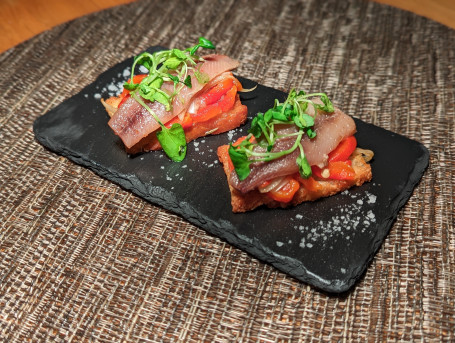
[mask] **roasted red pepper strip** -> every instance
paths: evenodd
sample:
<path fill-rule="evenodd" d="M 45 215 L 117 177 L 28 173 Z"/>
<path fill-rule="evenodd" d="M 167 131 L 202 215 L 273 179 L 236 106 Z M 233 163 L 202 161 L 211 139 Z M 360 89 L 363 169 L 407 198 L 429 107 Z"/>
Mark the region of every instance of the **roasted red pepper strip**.
<path fill-rule="evenodd" d="M 312 192 L 318 192 L 321 188 L 320 184 L 311 176 L 309 178 L 305 179 L 303 178 L 299 175 L 297 175 L 299 181 L 307 191 Z"/>
<path fill-rule="evenodd" d="M 334 161 L 328 163 L 327 167 L 322 169 L 316 166 L 312 166 L 312 174 L 317 177 L 322 179 L 341 180 L 354 180 L 355 176 L 355 172 L 351 165 L 351 160 L 345 161 Z M 329 173 L 328 177 L 323 177 L 323 170 L 327 168 Z"/>
<path fill-rule="evenodd" d="M 206 105 L 210 105 L 215 103 L 219 101 L 222 96 L 229 90 L 233 87 L 233 83 L 234 83 L 232 78 L 226 78 L 214 86 L 200 97 L 202 103 Z"/>
<path fill-rule="evenodd" d="M 338 145 L 333 151 L 329 153 L 328 157 L 328 161 L 331 162 L 341 161 L 345 161 L 349 158 L 356 148 L 357 144 L 356 138 L 353 136 L 349 136 L 341 141 Z"/>
<path fill-rule="evenodd" d="M 200 108 L 196 114 L 192 114 L 192 117 L 195 122 L 201 122 L 209 120 L 217 116 L 222 113 L 227 111 L 234 106 L 235 101 L 235 97 L 237 93 L 237 88 L 231 84 L 233 84 L 232 80 L 230 81 L 231 87 L 228 89 L 224 89 L 220 91 L 215 95 L 219 96 L 216 102 Z M 210 100 L 211 101 L 216 97 L 211 97 Z M 217 86 L 213 87 L 216 88 Z"/>
<path fill-rule="evenodd" d="M 118 106 L 119 108 L 130 96 L 130 95 L 128 92 L 127 94 L 123 96 Z"/>
<path fill-rule="evenodd" d="M 233 85 L 220 100 L 218 103 L 224 113 L 233 107 L 235 103 L 235 99 L 237 92 L 237 88 Z"/>
<path fill-rule="evenodd" d="M 351 165 L 348 163 L 341 161 L 336 161 L 332 162 L 329 162 L 329 167 L 330 177 L 331 179 L 340 180 L 354 180 L 355 176 L 355 172 Z"/>
<path fill-rule="evenodd" d="M 182 125 L 183 129 L 186 129 L 191 127 L 193 123 L 193 121 L 190 114 L 188 113 L 189 112 L 185 113 L 183 120 L 180 120 L 178 116 L 175 117 L 165 124 L 165 127 L 170 128 L 174 123 L 178 123 Z"/>
<path fill-rule="evenodd" d="M 274 200 L 279 202 L 286 203 L 291 201 L 297 191 L 299 190 L 300 186 L 299 182 L 293 178 L 289 178 L 289 180 L 287 184 L 277 191 L 273 190 L 268 192 L 267 195 Z"/>
<path fill-rule="evenodd" d="M 312 166 L 312 174 L 317 177 L 322 179 L 343 180 L 353 180 L 355 177 L 355 171 L 351 166 L 351 162 L 349 158 L 356 148 L 357 144 L 356 138 L 353 136 L 349 136 L 341 141 L 338 145 L 333 151 L 329 153 L 328 158 L 328 165 L 324 168 L 320 168 L 316 166 Z M 323 174 L 324 169 L 327 169 L 329 174 L 326 178 L 321 174 Z"/>

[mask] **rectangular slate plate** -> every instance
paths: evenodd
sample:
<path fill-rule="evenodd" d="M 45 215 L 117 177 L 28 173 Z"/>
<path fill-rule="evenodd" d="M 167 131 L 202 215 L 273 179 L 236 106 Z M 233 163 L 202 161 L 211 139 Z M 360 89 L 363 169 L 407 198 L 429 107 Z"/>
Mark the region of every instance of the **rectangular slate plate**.
<path fill-rule="evenodd" d="M 229 133 L 202 138 L 189 144 L 186 159 L 181 163 L 171 162 L 161 151 L 132 156 L 126 154 L 120 140 L 107 125 L 108 116 L 100 102 L 100 96 L 107 98 L 114 85 L 123 82 L 126 78 L 124 73 L 131 65 L 133 59 L 128 59 L 100 75 L 98 79 L 80 92 L 36 120 L 34 124 L 34 132 L 37 140 L 43 145 L 151 202 L 175 213 L 203 229 L 298 279 L 324 291 L 338 293 L 348 290 L 362 275 L 390 229 L 400 208 L 405 204 L 428 165 L 429 154 L 426 148 L 417 142 L 356 119 L 358 132 L 356 136 L 360 147 L 373 150 L 376 154 L 372 162 L 373 178 L 371 182 L 334 196 L 288 209 L 271 209 L 261 208 L 245 214 L 232 214 L 226 178 L 216 154 L 217 147 L 227 143 L 246 133 L 249 123 Z M 286 94 L 278 90 L 258 85 L 256 91 L 242 95 L 243 103 L 248 106 L 249 117 L 272 106 L 275 98 L 285 100 Z M 240 78 L 245 88 L 253 87 L 255 83 L 249 80 Z M 163 48 L 151 47 L 150 52 Z"/>

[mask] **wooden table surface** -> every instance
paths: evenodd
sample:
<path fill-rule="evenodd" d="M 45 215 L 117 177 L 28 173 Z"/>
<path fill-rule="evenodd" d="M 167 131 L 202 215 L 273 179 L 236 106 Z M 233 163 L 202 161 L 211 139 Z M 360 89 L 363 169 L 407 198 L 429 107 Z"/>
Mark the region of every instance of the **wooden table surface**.
<path fill-rule="evenodd" d="M 89 13 L 99 11 L 110 7 L 132 2 L 135 0 L 82 0 L 78 1 L 68 0 L 2 0 L 0 3 L 0 53 L 40 33 L 57 25 Z M 395 6 L 432 19 L 455 29 L 455 1 L 449 0 L 376 0 L 378 2 Z"/>

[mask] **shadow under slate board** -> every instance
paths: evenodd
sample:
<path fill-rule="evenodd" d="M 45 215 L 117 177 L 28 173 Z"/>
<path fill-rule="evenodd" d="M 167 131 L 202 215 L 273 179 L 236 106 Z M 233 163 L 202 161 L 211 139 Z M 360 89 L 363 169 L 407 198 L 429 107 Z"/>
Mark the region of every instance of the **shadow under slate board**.
<path fill-rule="evenodd" d="M 225 175 L 216 155 L 216 148 L 246 134 L 250 121 L 242 127 L 224 134 L 202 138 L 188 144 L 187 157 L 182 163 L 171 162 L 162 152 L 147 153 L 134 156 L 127 155 L 120 140 L 107 125 L 108 117 L 100 101 L 101 96 L 106 97 L 115 84 L 122 84 L 132 63 L 132 57 L 116 65 L 103 73 L 91 84 L 75 95 L 37 119 L 34 124 L 35 137 L 45 147 L 89 169 L 152 203 L 178 214 L 193 224 L 272 265 L 281 271 L 326 292 L 337 293 L 349 290 L 361 277 L 389 231 L 400 209 L 408 200 L 427 167 L 429 159 L 428 150 L 418 142 L 356 119 L 358 146 L 375 151 L 375 156 L 372 162 L 373 181 L 328 198 L 306 203 L 287 209 L 274 209 L 260 208 L 247 213 L 235 214 L 231 212 L 230 195 Z M 275 98 L 282 100 L 286 99 L 286 94 L 278 90 L 258 85 L 256 91 L 242 95 L 242 101 L 248 108 L 249 120 L 259 111 L 263 112 L 272 106 Z M 245 88 L 254 87 L 256 82 L 239 77 Z M 163 48 L 155 46 L 147 50 L 153 52 Z"/>

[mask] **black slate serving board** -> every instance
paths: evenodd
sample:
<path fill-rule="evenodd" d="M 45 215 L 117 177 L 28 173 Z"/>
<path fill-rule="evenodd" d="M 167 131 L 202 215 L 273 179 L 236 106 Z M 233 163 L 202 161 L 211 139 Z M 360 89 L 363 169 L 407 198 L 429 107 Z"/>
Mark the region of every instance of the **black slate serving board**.
<path fill-rule="evenodd" d="M 131 156 L 126 155 L 120 139 L 107 127 L 108 116 L 100 102 L 100 96 L 105 98 L 120 84 L 125 80 L 125 72 L 131 66 L 132 58 L 118 64 L 99 76 L 97 80 L 35 121 L 33 129 L 37 140 L 47 148 L 58 153 L 131 191 L 146 200 L 182 216 L 190 222 L 242 249 L 261 260 L 298 279 L 324 291 L 335 293 L 343 292 L 351 288 L 362 275 L 390 229 L 400 209 L 408 200 L 428 165 L 429 153 L 423 145 L 410 139 L 356 119 L 358 146 L 375 151 L 372 163 L 373 178 L 371 182 L 334 196 L 287 209 L 271 209 L 261 208 L 245 214 L 232 214 L 230 196 L 225 175 L 216 155 L 217 147 L 234 140 L 248 131 L 249 123 L 229 133 L 202 138 L 188 144 L 187 158 L 181 163 L 171 162 L 161 151 Z M 248 107 L 249 117 L 272 106 L 275 98 L 285 100 L 286 94 L 278 90 L 259 85 L 255 91 L 242 95 L 242 101 Z M 239 78 L 246 89 L 256 85 L 252 80 Z M 162 48 L 153 46 L 148 51 L 152 52 Z"/>

